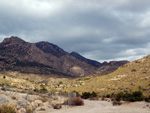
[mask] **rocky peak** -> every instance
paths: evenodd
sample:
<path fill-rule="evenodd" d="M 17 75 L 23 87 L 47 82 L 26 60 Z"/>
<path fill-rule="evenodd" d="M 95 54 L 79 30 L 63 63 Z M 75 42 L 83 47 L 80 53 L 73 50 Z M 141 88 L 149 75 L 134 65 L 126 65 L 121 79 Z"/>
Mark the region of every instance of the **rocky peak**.
<path fill-rule="evenodd" d="M 68 54 L 67 52 L 66 52 L 62 49 L 56 45 L 55 45 L 51 43 L 42 41 L 43 42 L 40 42 L 36 43 L 36 46 L 40 49 L 46 53 L 49 53 L 53 55 L 58 57 L 61 56 Z"/>
<path fill-rule="evenodd" d="M 14 44 L 25 43 L 25 41 L 20 38 L 15 36 L 11 36 L 10 38 L 5 38 L 1 44 L 5 45 L 10 44 Z"/>

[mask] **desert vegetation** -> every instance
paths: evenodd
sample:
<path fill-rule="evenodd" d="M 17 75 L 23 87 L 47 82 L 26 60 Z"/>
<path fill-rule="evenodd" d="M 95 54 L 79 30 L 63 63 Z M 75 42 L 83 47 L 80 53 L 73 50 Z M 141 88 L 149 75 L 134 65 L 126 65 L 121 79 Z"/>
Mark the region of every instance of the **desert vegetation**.
<path fill-rule="evenodd" d="M 0 107 L 0 113 L 16 113 L 15 108 L 14 106 L 7 104 L 1 104 Z"/>
<path fill-rule="evenodd" d="M 81 96 L 83 99 L 89 99 L 96 98 L 97 97 L 97 93 L 96 93 L 93 91 L 92 93 L 88 92 L 83 92 Z"/>

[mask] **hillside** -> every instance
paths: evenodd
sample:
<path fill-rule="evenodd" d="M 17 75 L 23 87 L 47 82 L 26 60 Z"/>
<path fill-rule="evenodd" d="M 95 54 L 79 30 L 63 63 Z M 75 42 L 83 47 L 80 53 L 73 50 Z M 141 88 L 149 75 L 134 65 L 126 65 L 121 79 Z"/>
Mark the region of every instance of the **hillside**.
<path fill-rule="evenodd" d="M 100 78 L 97 74 L 90 77 L 82 78 L 74 80 L 74 82 L 79 80 L 85 83 L 84 84 L 84 85 L 78 87 L 74 87 L 66 89 L 67 91 L 71 91 L 75 90 L 81 92 L 90 91 L 88 92 L 95 91 L 99 93 L 99 95 L 105 95 L 120 92 L 130 92 L 138 90 L 141 90 L 145 95 L 149 95 L 150 93 L 150 55 L 147 56 L 141 59 L 137 60 L 134 61 L 124 65 L 125 66 L 122 66 L 118 69 L 112 73 L 105 76 L 100 76 Z"/>
<path fill-rule="evenodd" d="M 96 92 L 100 95 L 105 95 L 120 92 L 130 92 L 134 91 L 141 90 L 146 96 L 150 94 L 150 55 L 143 58 L 129 63 L 122 66 L 118 69 L 112 73 L 104 76 L 100 76 L 97 74 L 84 77 L 76 78 L 58 78 L 55 76 L 47 77 L 49 76 L 42 76 L 39 74 L 23 74 L 16 71 L 9 71 L 1 72 L 0 77 L 1 86 L 4 86 L 15 87 L 23 89 L 42 90 L 40 89 L 44 87 L 49 91 L 66 91 L 68 92 L 76 90 L 80 93 L 88 91 L 89 92 L 95 91 Z"/>

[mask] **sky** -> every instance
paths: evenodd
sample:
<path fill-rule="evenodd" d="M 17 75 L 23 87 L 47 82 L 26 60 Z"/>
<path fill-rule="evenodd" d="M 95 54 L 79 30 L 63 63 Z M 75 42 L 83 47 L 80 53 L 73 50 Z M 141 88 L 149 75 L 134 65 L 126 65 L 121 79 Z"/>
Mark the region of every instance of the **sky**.
<path fill-rule="evenodd" d="M 146 55 L 150 54 L 150 0 L 0 0 L 0 41 L 3 41 L 4 38 L 12 36 L 18 36 L 26 41 L 31 42 L 47 41 L 51 43 L 55 44 L 64 49 L 65 51 L 70 52 L 75 51 L 87 58 L 95 60 L 102 62 L 104 61 L 119 60 L 127 60 L 132 61 L 141 58 Z"/>

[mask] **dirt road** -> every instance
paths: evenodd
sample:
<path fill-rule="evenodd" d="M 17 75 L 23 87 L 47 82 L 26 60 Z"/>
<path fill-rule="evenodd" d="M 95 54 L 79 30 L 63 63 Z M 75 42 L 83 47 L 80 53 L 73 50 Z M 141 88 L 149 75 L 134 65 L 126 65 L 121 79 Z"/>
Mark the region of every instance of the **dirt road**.
<path fill-rule="evenodd" d="M 65 108 L 58 110 L 54 110 L 50 109 L 42 112 L 37 112 L 40 113 L 150 113 L 150 103 L 140 102 L 138 102 L 126 104 L 119 106 L 113 106 L 111 102 L 101 101 L 92 101 L 86 100 L 84 101 L 85 105 L 83 106 L 73 107 L 69 108 Z"/>

